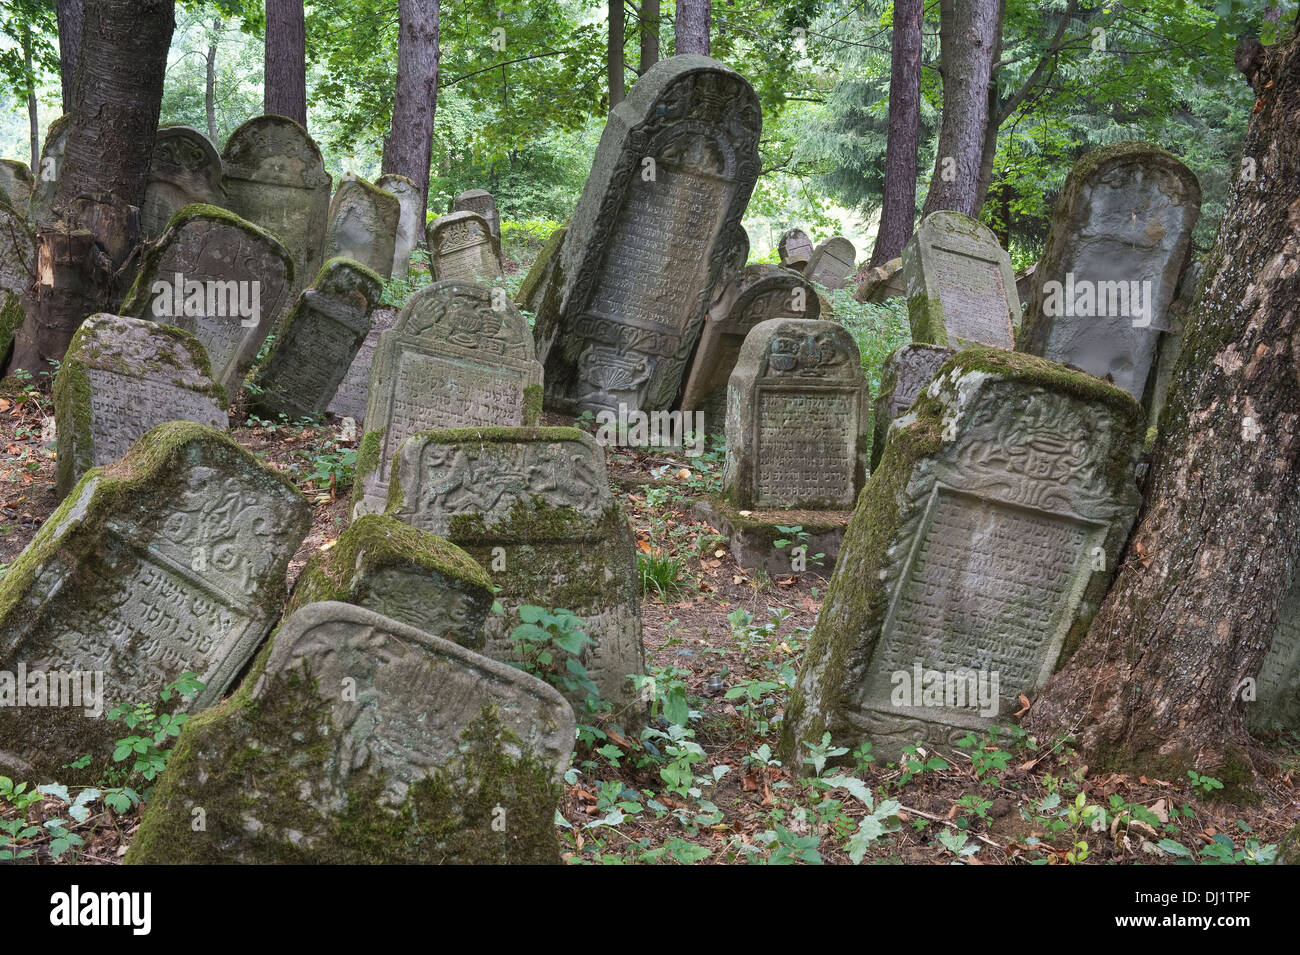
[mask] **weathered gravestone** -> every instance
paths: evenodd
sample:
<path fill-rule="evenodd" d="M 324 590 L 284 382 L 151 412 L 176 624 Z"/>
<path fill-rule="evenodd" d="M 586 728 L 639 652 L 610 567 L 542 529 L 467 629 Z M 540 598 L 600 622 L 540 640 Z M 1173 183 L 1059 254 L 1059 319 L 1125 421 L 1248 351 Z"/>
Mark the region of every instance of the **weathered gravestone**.
<path fill-rule="evenodd" d="M 871 741 L 878 759 L 896 759 L 905 745 L 920 741 L 950 744 L 970 730 L 981 731 L 1020 708 L 1016 696 L 1040 688 L 1082 639 L 1103 598 L 1140 502 L 1134 477 L 1141 450 L 1142 410 L 1127 394 L 1105 383 L 1032 356 L 978 347 L 954 355 L 894 429 L 878 467 L 858 502 L 787 713 L 781 748 L 791 759 L 796 748 L 829 732 L 836 746 Z"/>
<path fill-rule="evenodd" d="M 553 231 L 544 243 L 513 300 L 523 309 L 535 314 L 541 306 L 543 296 L 549 291 L 553 295 L 558 293 L 559 283 L 553 280 L 554 272 L 558 265 L 559 252 L 567 232 L 567 225 L 560 227 Z"/>
<path fill-rule="evenodd" d="M 480 189 L 472 189 L 461 193 L 453 200 L 449 212 L 453 213 L 467 211 L 475 213 L 485 220 L 494 239 L 499 243 L 501 238 L 500 215 L 493 196 L 487 191 Z"/>
<path fill-rule="evenodd" d="M 546 406 L 562 412 L 664 410 L 674 403 L 705 316 L 741 234 L 741 220 L 759 170 L 758 142 L 762 119 L 756 95 L 742 76 L 708 57 L 681 55 L 661 60 L 646 72 L 609 117 L 582 196 L 571 219 L 552 282 L 561 288 L 543 295 L 534 325 L 539 357 L 546 368 Z"/>
<path fill-rule="evenodd" d="M 636 552 L 630 526 L 607 484 L 603 452 L 592 437 L 573 428 L 465 428 L 422 433 L 403 443 L 396 462 L 388 513 L 422 530 L 442 536 L 466 551 L 488 570 L 507 614 L 488 617 L 485 654 L 501 660 L 518 658 L 507 636 L 519 624 L 522 605 L 568 610 L 579 616 L 583 632 L 593 641 L 580 657 L 603 699 L 612 701 L 627 723 L 637 723 L 636 709 L 629 675 L 643 672 Z M 584 697 L 579 690 L 570 699 L 579 707 Z"/>
<path fill-rule="evenodd" d="M 405 279 L 409 273 L 411 255 L 423 235 L 425 212 L 423 198 L 418 188 L 409 178 L 396 174 L 385 174 L 376 179 L 376 187 L 397 197 L 399 207 L 399 215 L 395 238 L 391 277 L 399 279 Z"/>
<path fill-rule="evenodd" d="M 1021 311 L 1009 257 L 990 230 L 978 221 L 955 211 L 938 211 L 927 216 L 905 247 L 902 257 L 906 280 L 910 323 L 913 341 L 962 348 L 981 345 L 1012 349 L 1014 342 L 1014 327 L 1020 325 Z"/>
<path fill-rule="evenodd" d="M 864 482 L 869 451 L 868 390 L 861 371 L 859 349 L 847 330 L 831 322 L 803 319 L 772 319 L 755 326 L 745 339 L 728 384 L 726 428 L 726 457 L 723 476 L 724 494 L 736 508 L 763 507 L 825 509 L 850 508 Z"/>
<path fill-rule="evenodd" d="M 89 471 L 0 580 L 0 672 L 26 672 L 29 684 L 47 683 L 52 694 L 43 706 L 6 710 L 0 749 L 0 772 L 19 779 L 99 780 L 122 727 L 103 718 L 104 710 L 118 702 L 156 703 L 161 689 L 187 672 L 196 673 L 205 685 L 190 707 L 193 712 L 217 702 L 279 617 L 288 561 L 310 527 L 310 506 L 289 480 L 261 465 L 223 433 L 189 422 L 170 421 L 147 432 L 120 463 Z M 62 678 L 59 693 L 66 695 L 76 676 L 100 691 L 96 713 L 87 695 L 52 706 L 55 678 Z M 87 753 L 92 762 L 79 774 L 60 767 Z"/>
<path fill-rule="evenodd" d="M 897 349 L 886 358 L 881 370 L 881 387 L 873 408 L 873 434 L 871 468 L 875 469 L 886 445 L 890 425 L 911 406 L 920 393 L 925 389 L 945 362 L 956 352 L 944 346 L 910 343 Z"/>
<path fill-rule="evenodd" d="M 293 260 L 295 280 L 291 294 L 296 295 L 316 274 L 324 260 L 323 252 L 331 195 L 331 178 L 324 168 L 320 150 L 303 127 L 283 116 L 259 116 L 245 122 L 231 134 L 223 150 L 224 184 L 228 197 L 228 207 L 240 216 L 268 231 L 288 250 Z"/>
<path fill-rule="evenodd" d="M 494 602 L 491 582 L 484 570 L 466 552 L 435 535 L 426 533 L 389 516 L 364 515 L 349 526 L 330 549 L 314 553 L 297 580 L 288 613 L 325 599 L 354 604 L 473 650 L 480 651 L 484 643 L 483 626 Z"/>
<path fill-rule="evenodd" d="M 778 251 L 781 265 L 794 271 L 803 272 L 812 257 L 813 251 L 813 245 L 809 236 L 802 229 L 794 228 L 783 233 L 778 242 Z"/>
<path fill-rule="evenodd" d="M 428 225 L 427 238 L 435 282 L 450 279 L 488 282 L 503 276 L 498 247 L 486 221 L 476 213 L 464 211 L 440 217 Z"/>
<path fill-rule="evenodd" d="M 389 467 L 403 441 L 412 435 L 429 429 L 469 426 L 515 426 L 535 424 L 540 413 L 542 368 L 534 356 L 533 344 L 523 315 L 496 290 L 471 282 L 440 281 L 413 294 L 399 314 L 395 327 L 382 335 L 371 375 L 365 418 L 366 427 L 358 457 L 353 496 L 354 516 L 383 511 L 388 495 Z"/>
<path fill-rule="evenodd" d="M 142 435 L 166 421 L 185 420 L 224 430 L 228 427 L 226 393 L 212 378 L 206 354 L 197 339 L 178 328 L 106 313 L 87 317 L 75 333 L 55 379 L 53 391 L 57 432 L 57 487 L 60 498 L 68 494 L 89 468 L 109 464 L 124 456 Z"/>
<path fill-rule="evenodd" d="M 222 182 L 222 163 L 214 145 L 198 130 L 182 125 L 160 127 L 155 138 L 144 202 L 141 212 L 141 228 L 146 239 L 153 240 L 161 236 L 173 216 L 185 206 L 198 203 L 222 207 L 227 204 Z"/>
<path fill-rule="evenodd" d="M 699 410 L 705 414 L 705 428 L 720 433 L 725 427 L 727 385 L 746 336 L 753 327 L 766 320 L 781 317 L 818 319 L 822 308 L 815 290 L 799 273 L 769 265 L 753 265 L 744 269 L 740 276 L 728 284 L 708 313 L 685 385 L 681 406 L 683 412 Z"/>
<path fill-rule="evenodd" d="M 205 348 L 215 378 L 230 395 L 237 393 L 246 372 L 289 297 L 294 265 L 287 250 L 268 232 L 230 212 L 212 206 L 192 205 L 178 211 L 161 237 L 145 251 L 139 275 L 122 308 L 125 314 L 179 327 L 193 334 Z"/>
<path fill-rule="evenodd" d="M 1272 643 L 1261 667 L 1255 690 L 1255 700 L 1247 703 L 1248 722 L 1252 731 L 1260 732 L 1276 728 L 1300 730 L 1300 564 L 1296 564 L 1279 606 L 1277 621 Z"/>
<path fill-rule="evenodd" d="M 30 198 L 35 185 L 32 172 L 26 164 L 16 160 L 0 159 L 0 201 L 5 201 L 23 216 L 27 214 Z"/>
<path fill-rule="evenodd" d="M 24 303 L 36 281 L 37 255 L 35 238 L 20 212 L 0 203 L 0 365 L 5 361 L 15 335 L 25 318 Z"/>
<path fill-rule="evenodd" d="M 1068 175 L 1052 220 L 1053 226 L 1039 262 L 1020 349 L 1077 367 L 1111 381 L 1141 400 L 1155 357 L 1166 310 L 1174 298 L 1200 208 L 1201 192 L 1195 175 L 1171 154 L 1151 144 L 1126 142 L 1105 147 L 1083 157 Z"/>
<path fill-rule="evenodd" d="M 347 175 L 342 180 L 330 203 L 324 255 L 328 259 L 343 257 L 359 263 L 384 278 L 391 277 L 401 208 L 396 196 L 355 176 Z"/>
<path fill-rule="evenodd" d="M 376 273 L 354 261 L 337 257 L 326 262 L 312 286 L 299 295 L 297 303 L 280 328 L 272 352 L 256 374 L 250 407 L 273 418 L 283 413 L 293 419 L 325 413 L 370 329 L 370 313 L 382 294 L 382 280 Z"/>
<path fill-rule="evenodd" d="M 854 293 L 855 301 L 878 303 L 894 298 L 906 298 L 907 291 L 901 256 L 888 261 L 880 266 L 866 267 L 858 273 L 859 280 Z"/>
<path fill-rule="evenodd" d="M 819 244 L 814 250 L 804 272 L 809 279 L 831 289 L 843 288 L 854 270 L 856 259 L 856 249 L 849 240 L 840 236 L 836 236 Z"/>
<path fill-rule="evenodd" d="M 374 308 L 370 315 L 370 329 L 353 359 L 328 406 L 328 412 L 340 418 L 350 417 L 358 424 L 363 423 L 368 399 L 370 377 L 381 336 L 395 325 L 398 313 L 397 309 L 389 307 Z"/>
<path fill-rule="evenodd" d="M 50 224 L 52 206 L 62 165 L 70 124 L 70 116 L 64 115 L 50 123 L 42 149 L 39 169 L 33 170 L 34 186 L 29 200 L 28 217 L 37 227 Z"/>
<path fill-rule="evenodd" d="M 220 863 L 377 864 L 532 864 L 560 862 L 554 818 L 560 794 L 559 778 L 568 766 L 576 727 L 572 709 L 552 687 L 533 676 L 366 609 L 343 603 L 321 602 L 302 607 L 283 624 L 231 700 L 190 720 L 184 727 L 126 858 L 129 864 Z M 196 832 L 192 822 L 202 808 L 205 826 Z"/>

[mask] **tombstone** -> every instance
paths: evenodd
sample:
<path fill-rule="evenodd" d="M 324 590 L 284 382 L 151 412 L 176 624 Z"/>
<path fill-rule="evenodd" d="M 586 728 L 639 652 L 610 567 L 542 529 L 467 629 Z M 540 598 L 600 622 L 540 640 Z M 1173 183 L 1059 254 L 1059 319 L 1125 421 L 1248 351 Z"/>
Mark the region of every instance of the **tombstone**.
<path fill-rule="evenodd" d="M 570 223 L 557 268 L 536 317 L 535 332 L 539 357 L 546 369 L 546 407 L 564 413 L 666 410 L 676 400 L 703 322 L 741 234 L 741 221 L 760 167 L 757 148 L 762 116 L 754 91 L 740 74 L 708 57 L 684 55 L 662 59 L 645 73 L 609 117 L 585 187 Z"/>
<path fill-rule="evenodd" d="M 1248 726 L 1256 734 L 1277 728 L 1294 730 L 1300 727 L 1300 564 L 1296 564 L 1279 606 L 1276 627 L 1271 645 L 1261 667 L 1255 689 L 1255 700 L 1247 702 Z"/>
<path fill-rule="evenodd" d="M 146 239 L 155 240 L 164 232 L 173 215 L 185 206 L 196 203 L 225 207 L 226 198 L 222 183 L 222 165 L 220 156 L 211 142 L 199 130 L 183 125 L 171 125 L 159 128 L 155 138 L 144 202 L 141 212 L 141 228 Z"/>
<path fill-rule="evenodd" d="M 953 356 L 907 414 L 896 422 L 878 468 L 859 499 L 786 716 L 781 748 L 786 755 L 829 732 L 834 745 L 854 746 L 869 740 L 878 760 L 897 759 L 903 746 L 914 743 L 951 745 L 968 731 L 983 732 L 1021 708 L 1017 695 L 1038 690 L 1073 650 L 1102 602 L 1140 501 L 1134 473 L 1141 454 L 1142 410 L 1127 394 L 1107 384 L 1044 360 L 991 348 L 973 348 Z"/>
<path fill-rule="evenodd" d="M 883 363 L 880 376 L 881 386 L 873 407 L 874 433 L 872 447 L 871 467 L 874 472 L 885 447 L 891 423 L 909 409 L 919 395 L 929 384 L 941 367 L 956 351 L 950 348 L 909 342 L 892 352 Z"/>
<path fill-rule="evenodd" d="M 1036 262 L 1017 274 L 1015 278 L 1017 297 L 1024 307 L 1031 299 L 1036 279 L 1038 263 Z"/>
<path fill-rule="evenodd" d="M 1021 350 L 1077 367 L 1111 381 L 1141 400 L 1156 354 L 1167 308 L 1174 298 L 1200 209 L 1201 193 L 1195 175 L 1167 151 L 1146 143 L 1117 143 L 1088 154 L 1077 163 L 1068 176 L 1052 219 L 1053 225 L 1040 260 L 1022 338 Z"/>
<path fill-rule="evenodd" d="M 0 158 L 0 198 L 25 217 L 29 206 L 29 201 L 35 185 L 33 175 L 29 167 L 20 161 Z"/>
<path fill-rule="evenodd" d="M 726 396 L 728 382 L 746 336 L 751 329 L 763 321 L 779 317 L 819 319 L 821 308 L 815 289 L 798 273 L 770 265 L 755 265 L 745 268 L 738 278 L 729 283 L 708 313 L 685 386 L 681 406 L 683 412 L 701 410 L 705 414 L 706 428 L 719 433 L 725 426 Z"/>
<path fill-rule="evenodd" d="M 560 862 L 554 819 L 576 732 L 573 710 L 552 687 L 531 675 L 350 603 L 321 602 L 307 605 L 287 619 L 230 701 L 186 723 L 124 860 L 131 864 L 223 863 L 352 864 L 536 864 Z M 192 825 L 199 809 L 205 826 Z"/>
<path fill-rule="evenodd" d="M 864 303 L 881 303 L 890 299 L 906 297 L 906 283 L 901 256 L 888 261 L 880 266 L 868 267 L 859 272 L 860 279 L 855 290 L 854 297 L 856 301 Z"/>
<path fill-rule="evenodd" d="M 294 297 L 317 273 L 324 260 L 324 243 L 329 214 L 332 179 L 325 169 L 319 149 L 305 129 L 287 117 L 264 115 L 248 120 L 232 133 L 223 149 L 224 184 L 228 197 L 228 209 L 271 233 L 289 252 L 293 260 L 295 281 L 290 294 Z"/>
<path fill-rule="evenodd" d="M 360 424 L 364 422 L 371 372 L 382 333 L 394 327 L 399 310 L 391 307 L 377 307 L 370 313 L 370 328 L 328 406 L 328 412 L 339 418 L 352 418 L 355 423 Z"/>
<path fill-rule="evenodd" d="M 905 247 L 902 257 L 907 287 L 909 318 L 913 341 L 959 348 L 986 346 L 1013 349 L 1015 326 L 1020 325 L 1020 308 L 1009 256 L 1002 250 L 991 230 L 978 221 L 955 211 L 938 211 L 927 216 Z"/>
<path fill-rule="evenodd" d="M 1170 305 L 1165 314 L 1165 326 L 1158 343 L 1158 357 L 1151 385 L 1144 397 L 1144 403 L 1148 409 L 1148 429 L 1147 446 L 1149 450 L 1154 444 L 1155 432 L 1150 429 L 1158 429 L 1159 420 L 1172 383 L 1173 372 L 1181 353 L 1190 312 L 1195 305 L 1203 270 L 1203 262 L 1194 260 L 1188 263 L 1179 281 L 1177 297 Z"/>
<path fill-rule="evenodd" d="M 852 243 L 844 237 L 836 236 L 819 244 L 814 250 L 804 272 L 809 279 L 831 289 L 843 288 L 854 270 L 856 259 L 856 250 Z"/>
<path fill-rule="evenodd" d="M 97 681 L 104 710 L 118 703 L 150 703 L 168 710 L 177 703 L 158 704 L 160 690 L 187 672 L 196 673 L 205 686 L 188 707 L 194 713 L 218 701 L 279 617 L 289 560 L 310 527 L 310 507 L 290 480 L 266 468 L 224 434 L 192 422 L 170 421 L 146 433 L 120 463 L 89 471 L 0 580 L 0 672 L 66 677 L 60 691 L 61 705 L 6 711 L 0 773 L 20 779 L 98 780 L 124 727 L 65 695 L 78 675 Z M 88 753 L 90 766 L 75 773 L 61 767 Z"/>
<path fill-rule="evenodd" d="M 456 280 L 490 282 L 503 276 L 498 247 L 490 232 L 488 222 L 475 213 L 466 211 L 440 217 L 428 225 L 427 238 L 435 281 Z"/>
<path fill-rule="evenodd" d="M 32 171 L 34 178 L 34 186 L 29 200 L 28 219 L 38 227 L 51 224 L 51 213 L 70 126 L 70 116 L 64 114 L 49 125 L 42 150 L 39 168 Z"/>
<path fill-rule="evenodd" d="M 737 508 L 829 509 L 850 508 L 864 482 L 869 454 L 868 389 L 861 371 L 859 350 L 851 335 L 836 323 L 806 319 L 772 319 L 755 326 L 746 337 L 728 384 L 724 495 Z"/>
<path fill-rule="evenodd" d="M 525 320 L 501 290 L 463 281 L 442 281 L 422 289 L 411 296 L 399 314 L 395 327 L 382 335 L 371 375 L 365 416 L 366 428 L 358 458 L 353 494 L 354 516 L 383 511 L 388 495 L 389 467 L 402 442 L 412 435 L 429 429 L 486 426 L 517 426 L 535 424 L 540 411 L 542 373 Z"/>
<path fill-rule="evenodd" d="M 473 189 L 460 193 L 453 201 L 448 212 L 453 213 L 466 211 L 475 213 L 486 221 L 492 235 L 499 245 L 501 237 L 500 216 L 494 198 L 489 192 L 481 189 Z"/>
<path fill-rule="evenodd" d="M 778 243 L 778 251 L 781 265 L 794 271 L 803 272 L 812 257 L 813 251 L 813 245 L 809 236 L 802 229 L 794 228 L 782 233 Z"/>
<path fill-rule="evenodd" d="M 325 259 L 342 257 L 359 263 L 385 279 L 391 276 L 401 209 L 396 196 L 349 174 L 343 178 L 331 201 L 325 243 Z"/>
<path fill-rule="evenodd" d="M 395 196 L 399 205 L 399 215 L 395 238 L 391 277 L 397 279 L 405 279 L 409 273 L 411 255 L 421 238 L 425 223 L 424 199 L 418 187 L 409 178 L 396 174 L 384 174 L 376 180 L 376 187 Z"/>
<path fill-rule="evenodd" d="M 558 284 L 553 279 L 559 256 L 559 252 L 567 232 L 567 224 L 554 230 L 543 245 L 518 291 L 514 300 L 520 308 L 535 314 L 542 305 L 542 298 L 548 289 L 554 290 Z"/>
<path fill-rule="evenodd" d="M 24 304 L 27 300 L 29 291 L 36 283 L 37 254 L 35 238 L 20 212 L 0 203 L 0 366 L 4 364 L 14 337 L 25 318 Z"/>
<path fill-rule="evenodd" d="M 250 408 L 274 419 L 282 413 L 292 419 L 324 414 L 370 330 L 370 313 L 382 294 L 383 279 L 365 266 L 349 259 L 333 258 L 325 264 L 312 286 L 300 294 L 296 305 L 278 331 L 272 352 L 256 374 Z"/>
<path fill-rule="evenodd" d="M 592 643 L 581 656 L 602 698 L 612 701 L 623 725 L 639 721 L 623 711 L 636 709 L 629 674 L 643 672 L 640 614 L 640 590 L 634 541 L 627 519 L 607 484 L 603 452 L 592 437 L 574 428 L 495 428 L 426 431 L 404 442 L 394 465 L 389 515 L 460 546 L 488 570 L 506 614 L 488 616 L 484 653 L 502 661 L 517 658 L 507 636 L 520 622 L 518 607 L 529 605 L 573 611 L 580 619 Z M 580 693 L 570 698 L 577 708 L 584 703 Z"/>
<path fill-rule="evenodd" d="M 270 233 L 226 210 L 194 204 L 178 211 L 162 236 L 144 252 L 140 272 L 122 308 L 125 314 L 179 327 L 196 336 L 207 353 L 214 377 L 230 396 L 236 394 L 250 365 L 289 297 L 295 267 L 288 251 Z"/>
<path fill-rule="evenodd" d="M 54 403 L 57 426 L 57 487 L 60 498 L 68 494 L 89 468 L 106 465 L 122 458 L 142 435 L 166 421 L 186 420 L 223 430 L 228 428 L 226 392 L 212 379 L 206 354 L 196 337 L 174 327 L 108 313 L 88 317 L 75 333 L 54 382 Z"/>

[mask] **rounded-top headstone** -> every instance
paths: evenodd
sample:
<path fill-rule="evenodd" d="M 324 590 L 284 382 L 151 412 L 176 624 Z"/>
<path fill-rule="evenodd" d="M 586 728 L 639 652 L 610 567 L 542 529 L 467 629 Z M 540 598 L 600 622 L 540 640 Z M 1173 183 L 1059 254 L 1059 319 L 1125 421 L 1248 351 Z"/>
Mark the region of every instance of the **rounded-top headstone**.
<path fill-rule="evenodd" d="M 152 240 L 161 235 L 173 215 L 186 205 L 201 203 L 222 207 L 227 203 L 222 181 L 222 161 L 214 145 L 199 130 L 179 124 L 159 127 L 155 138 L 144 202 L 141 212 L 141 227 L 145 237 Z"/>
<path fill-rule="evenodd" d="M 400 210 L 394 246 L 392 278 L 404 279 L 409 272 L 411 254 L 423 236 L 425 212 L 422 193 L 412 180 L 402 175 L 389 173 L 380 176 L 374 184 L 379 188 L 394 195 L 398 200 Z"/>
<path fill-rule="evenodd" d="M 793 228 L 783 233 L 779 240 L 778 249 L 781 265 L 801 272 L 807 265 L 813 253 L 813 245 L 808 234 L 801 229 Z"/>
<path fill-rule="evenodd" d="M 494 197 L 488 191 L 481 189 L 471 189 L 461 193 L 452 200 L 449 212 L 470 211 L 482 216 L 487 223 L 492 234 L 499 243 L 501 235 L 500 228 L 500 217 Z"/>
<path fill-rule="evenodd" d="M 856 257 L 856 249 L 849 240 L 841 236 L 835 236 L 818 245 L 814 250 L 804 272 L 809 279 L 831 289 L 843 288 L 854 269 Z"/>
<path fill-rule="evenodd" d="M 342 180 L 330 203 L 324 255 L 326 259 L 342 257 L 356 261 L 384 278 L 391 277 L 394 258 L 394 251 L 400 216 L 400 203 L 395 195 L 352 174 L 347 174 Z"/>
<path fill-rule="evenodd" d="M 460 211 L 441 216 L 427 226 L 427 240 L 435 281 L 455 280 L 490 281 L 502 276 L 499 247 L 487 220 L 475 211 Z"/>
<path fill-rule="evenodd" d="M 25 215 L 27 213 L 29 201 L 35 185 L 33 174 L 27 165 L 18 160 L 0 159 L 0 196 L 6 197 L 9 204 L 16 210 Z"/>

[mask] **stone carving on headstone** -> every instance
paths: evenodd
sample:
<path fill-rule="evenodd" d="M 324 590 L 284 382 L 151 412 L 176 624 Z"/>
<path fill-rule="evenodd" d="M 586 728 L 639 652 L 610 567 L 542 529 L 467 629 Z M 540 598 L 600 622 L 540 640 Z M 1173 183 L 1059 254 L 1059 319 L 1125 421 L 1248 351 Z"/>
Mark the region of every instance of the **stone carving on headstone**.
<path fill-rule="evenodd" d="M 849 276 L 853 274 L 856 260 L 856 249 L 849 240 L 841 236 L 835 236 L 819 244 L 814 250 L 804 272 L 809 279 L 831 289 L 843 288 L 847 283 Z"/>
<path fill-rule="evenodd" d="M 916 398 L 929 384 L 944 363 L 954 354 L 956 350 L 943 346 L 912 343 L 902 346 L 889 355 L 883 364 L 880 375 L 881 387 L 873 407 L 874 420 L 871 467 L 874 472 L 885 447 L 891 423 L 911 407 Z"/>
<path fill-rule="evenodd" d="M 401 209 L 397 196 L 348 173 L 344 176 L 330 203 L 324 253 L 327 260 L 342 257 L 359 263 L 385 279 L 391 276 Z"/>
<path fill-rule="evenodd" d="M 155 138 L 144 202 L 141 212 L 141 229 L 146 240 L 155 240 L 164 232 L 173 215 L 185 206 L 197 203 L 223 207 L 227 204 L 222 181 L 222 162 L 215 146 L 198 130 L 182 125 L 160 127 Z"/>
<path fill-rule="evenodd" d="M 409 273 L 411 255 L 422 237 L 425 224 L 425 210 L 420 190 L 409 178 L 396 174 L 384 174 L 375 181 L 377 187 L 395 196 L 399 204 L 399 216 L 395 239 L 391 277 L 404 280 Z"/>
<path fill-rule="evenodd" d="M 28 301 L 30 291 L 36 284 L 37 254 L 35 237 L 19 211 L 0 204 L 0 365 L 6 360 L 14 336 L 23 323 L 25 316 L 24 303 Z"/>
<path fill-rule="evenodd" d="M 546 406 L 565 413 L 669 409 L 675 401 L 707 311 L 740 238 L 741 220 L 759 170 L 760 107 L 752 88 L 738 73 L 708 57 L 682 55 L 663 59 L 646 72 L 609 117 L 582 196 L 575 209 L 552 281 L 561 287 L 545 294 L 534 325 L 539 357 L 546 368 Z"/>
<path fill-rule="evenodd" d="M 789 269 L 803 273 L 813 255 L 813 244 L 807 233 L 797 228 L 793 228 L 783 233 L 778 242 L 778 251 L 781 265 Z"/>
<path fill-rule="evenodd" d="M 897 421 L 878 468 L 858 502 L 786 716 L 781 749 L 788 755 L 828 731 L 836 746 L 871 741 L 878 759 L 895 759 L 908 743 L 949 744 L 971 730 L 979 732 L 1018 709 L 1017 695 L 1039 689 L 1080 641 L 1103 599 L 1140 502 L 1134 474 L 1141 454 L 1142 410 L 1128 395 L 1113 386 L 1039 358 L 990 348 L 973 348 L 954 355 L 904 416 Z"/>
<path fill-rule="evenodd" d="M 453 279 L 488 283 L 503 276 L 498 247 L 486 221 L 476 213 L 464 211 L 441 216 L 428 225 L 427 236 L 434 278 L 438 281 Z"/>
<path fill-rule="evenodd" d="M 27 215 L 30 200 L 35 184 L 33 175 L 29 167 L 20 161 L 0 158 L 0 195 L 11 207 L 24 216 Z"/>
<path fill-rule="evenodd" d="M 359 425 L 364 422 L 371 372 L 382 333 L 392 328 L 396 322 L 398 310 L 392 307 L 377 307 L 370 314 L 370 328 L 328 406 L 328 412 L 339 418 L 350 417 Z"/>
<path fill-rule="evenodd" d="M 28 219 L 38 227 L 51 224 L 52 206 L 62 165 L 70 124 L 70 116 L 64 115 L 53 121 L 48 128 L 42 150 L 39 168 L 33 171 L 34 185 L 29 202 Z"/>
<path fill-rule="evenodd" d="M 491 193 L 481 189 L 472 189 L 460 193 L 452 202 L 449 212 L 453 213 L 467 211 L 475 213 L 481 217 L 487 222 L 490 232 L 498 244 L 501 238 L 500 217 L 494 198 Z"/>

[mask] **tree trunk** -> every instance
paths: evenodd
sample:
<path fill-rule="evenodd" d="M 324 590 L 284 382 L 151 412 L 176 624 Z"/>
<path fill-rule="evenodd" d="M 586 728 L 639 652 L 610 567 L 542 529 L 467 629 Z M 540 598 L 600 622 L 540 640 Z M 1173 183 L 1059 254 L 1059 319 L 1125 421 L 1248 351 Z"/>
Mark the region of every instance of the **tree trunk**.
<path fill-rule="evenodd" d="M 1000 35 L 1003 7 L 1003 0 L 941 0 L 940 54 L 943 83 L 943 109 L 935 168 L 923 212 L 924 216 L 936 210 L 955 210 L 972 216 L 977 215 L 979 187 L 989 109 L 989 92 L 995 53 Z"/>
<path fill-rule="evenodd" d="M 1300 93 L 1300 40 L 1264 52 L 1248 73 L 1258 98 L 1241 154 L 1258 162 L 1257 175 L 1237 178 L 1206 266 L 1201 297 L 1193 307 L 1154 449 L 1144 508 L 1114 584 L 1079 649 L 1034 703 L 1026 724 L 1036 733 L 1072 732 L 1094 765 L 1127 766 L 1172 780 L 1193 767 L 1228 784 L 1249 784 L 1253 778 L 1241 681 L 1257 675 L 1274 635 L 1279 601 L 1300 552 L 1300 275 Z"/>
<path fill-rule="evenodd" d="M 623 101 L 625 93 L 624 76 L 624 56 L 625 30 L 623 4 L 622 0 L 608 0 L 608 33 L 607 66 L 609 107 L 611 110 Z"/>
<path fill-rule="evenodd" d="M 38 105 L 35 91 L 37 81 L 33 65 L 30 30 L 24 26 L 23 33 L 23 51 L 25 72 L 28 84 L 27 107 L 29 122 L 29 136 L 31 161 L 30 168 L 39 172 L 41 148 Z"/>
<path fill-rule="evenodd" d="M 698 54 L 708 56 L 710 52 L 710 26 L 711 4 L 710 0 L 678 0 L 676 9 L 675 32 L 675 51 L 676 55 L 689 54 Z"/>
<path fill-rule="evenodd" d="M 398 68 L 390 133 L 385 143 L 382 164 L 383 172 L 407 176 L 419 188 L 425 208 L 427 204 L 439 72 L 440 0 L 399 0 Z"/>
<path fill-rule="evenodd" d="M 56 13 L 60 52 L 60 74 L 63 110 L 65 114 L 71 112 L 79 50 L 81 43 L 83 16 L 83 0 L 56 0 Z"/>
<path fill-rule="evenodd" d="M 303 0 L 267 0 L 264 63 L 264 113 L 289 117 L 306 127 L 307 121 L 305 79 L 305 31 Z"/>
<path fill-rule="evenodd" d="M 869 265 L 874 267 L 899 256 L 914 230 L 919 135 L 923 0 L 896 0 L 894 6 L 888 132 L 886 149 L 884 190 L 879 227 Z"/>
<path fill-rule="evenodd" d="M 16 336 L 10 370 L 21 367 L 35 374 L 48 371 L 47 362 L 61 359 L 76 328 L 90 313 L 117 308 L 122 292 L 123 268 L 139 245 L 139 208 L 143 203 L 155 133 L 158 125 L 166 59 L 174 24 L 173 0 L 86 0 L 85 21 L 95 26 L 86 32 L 79 62 L 66 145 L 49 223 L 38 230 L 38 280 L 31 309 Z"/>
<path fill-rule="evenodd" d="M 640 55 L 638 65 L 638 74 L 642 75 L 659 60 L 661 0 L 642 0 L 640 7 Z"/>
<path fill-rule="evenodd" d="M 212 34 L 207 52 L 206 65 L 205 107 L 208 135 L 209 140 L 219 148 L 215 110 L 215 80 L 217 45 L 217 39 L 223 28 L 223 21 L 219 18 L 214 18 L 212 25 Z"/>

